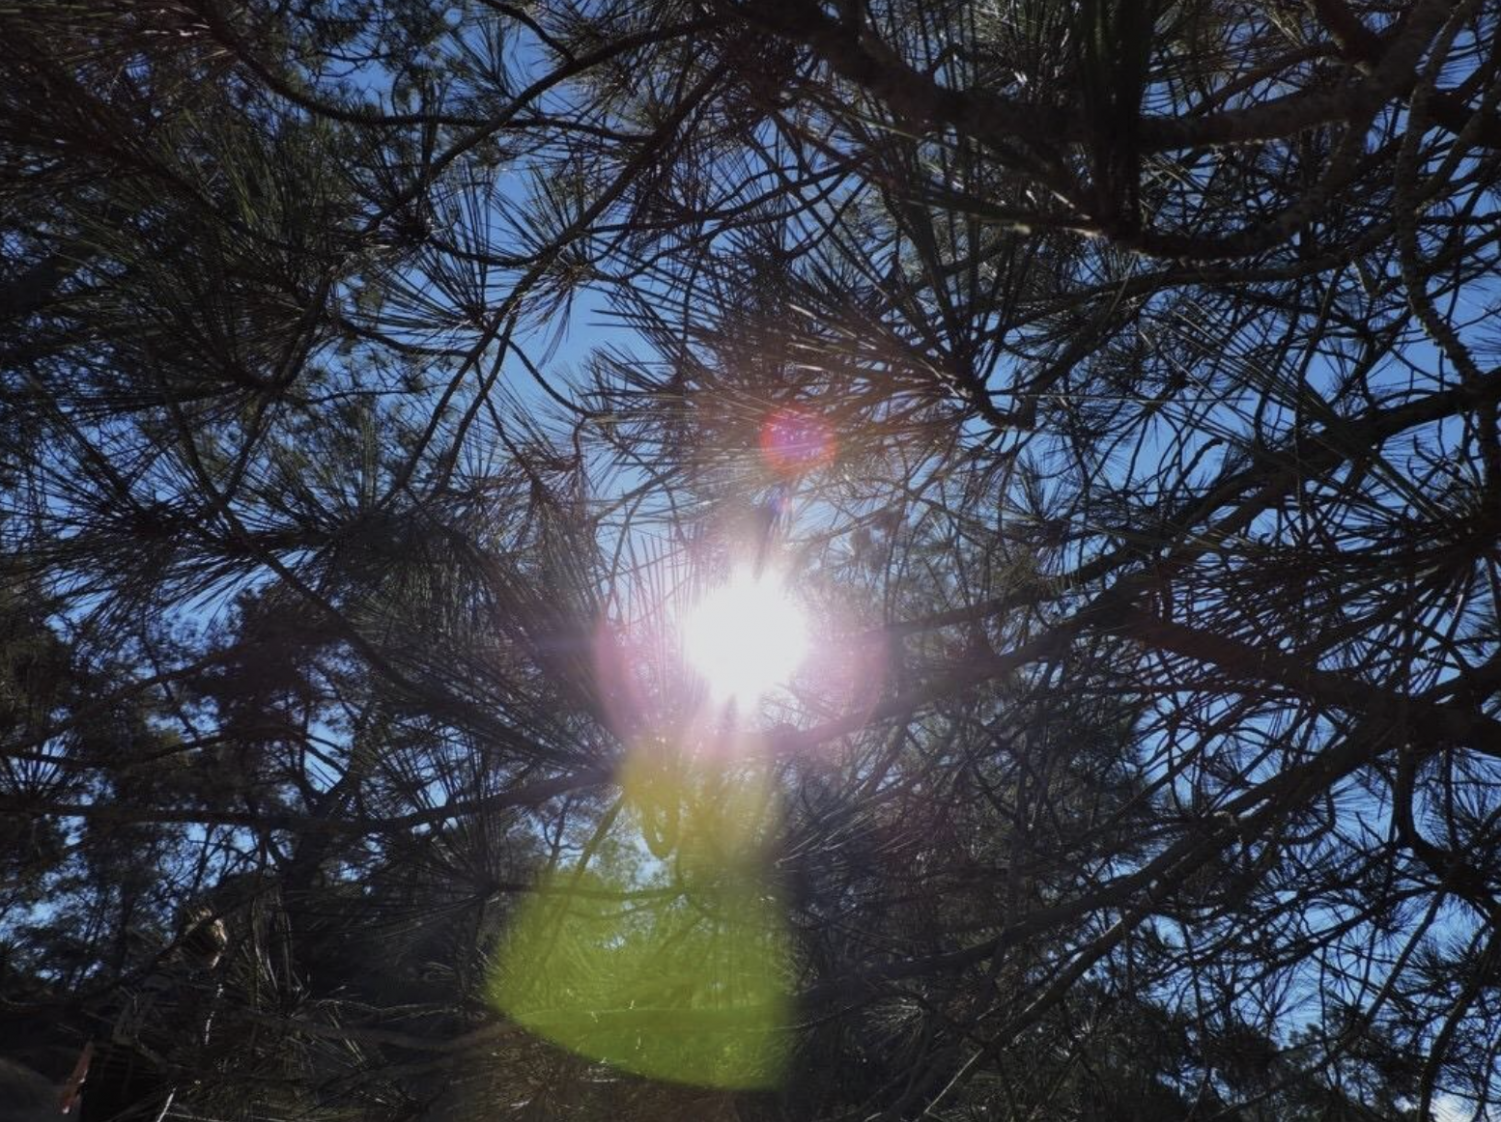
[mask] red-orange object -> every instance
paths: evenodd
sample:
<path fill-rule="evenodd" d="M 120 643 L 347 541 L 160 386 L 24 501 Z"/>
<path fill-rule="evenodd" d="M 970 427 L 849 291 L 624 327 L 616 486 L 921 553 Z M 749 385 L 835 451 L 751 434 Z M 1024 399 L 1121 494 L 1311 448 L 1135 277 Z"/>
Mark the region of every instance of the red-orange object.
<path fill-rule="evenodd" d="M 797 409 L 782 407 L 771 412 L 760 427 L 759 444 L 764 461 L 774 471 L 783 476 L 795 476 L 826 465 L 834 459 L 835 439 L 828 425 L 818 417 Z"/>
<path fill-rule="evenodd" d="M 83 1085 L 87 1078 L 94 1051 L 93 1041 L 88 1041 L 83 1047 L 72 1071 L 63 1085 L 59 1103 L 59 1113 L 69 1114 L 77 1103 Z"/>

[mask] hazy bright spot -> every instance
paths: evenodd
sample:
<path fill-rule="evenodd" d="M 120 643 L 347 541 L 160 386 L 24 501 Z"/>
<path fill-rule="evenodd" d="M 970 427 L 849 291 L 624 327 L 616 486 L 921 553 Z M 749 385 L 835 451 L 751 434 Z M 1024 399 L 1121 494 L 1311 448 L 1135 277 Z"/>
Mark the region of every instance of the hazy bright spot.
<path fill-rule="evenodd" d="M 759 436 L 759 442 L 764 462 L 774 472 L 785 477 L 800 475 L 829 465 L 835 458 L 835 439 L 829 426 L 817 416 L 794 409 L 783 408 L 773 411 L 763 422 Z"/>
<path fill-rule="evenodd" d="M 587 865 L 556 869 L 522 905 L 500 949 L 490 981 L 490 999 L 521 1026 L 581 1055 L 650 1078 L 722 1088 L 770 1087 L 778 1083 L 786 1062 L 790 947 L 783 910 L 765 870 L 762 849 L 774 811 L 764 782 L 741 771 L 696 771 L 642 757 L 621 776 L 627 807 L 594 846 Z"/>
<path fill-rule="evenodd" d="M 719 699 L 750 702 L 789 679 L 807 654 L 808 640 L 805 615 L 776 576 L 765 573 L 758 575 L 747 568 L 739 571 L 726 584 L 708 593 L 688 614 L 683 625 L 683 642 L 690 665 L 707 681 L 712 695 Z"/>

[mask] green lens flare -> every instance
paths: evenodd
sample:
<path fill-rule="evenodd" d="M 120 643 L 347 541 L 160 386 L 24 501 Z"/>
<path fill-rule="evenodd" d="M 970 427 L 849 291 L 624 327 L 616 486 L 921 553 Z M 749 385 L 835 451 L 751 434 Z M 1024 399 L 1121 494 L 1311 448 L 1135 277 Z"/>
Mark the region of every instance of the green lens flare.
<path fill-rule="evenodd" d="M 777 1084 L 786 1060 L 790 950 L 783 910 L 766 874 L 763 846 L 774 816 L 765 779 L 741 772 L 686 775 L 680 767 L 637 761 L 623 778 L 626 812 L 607 823 L 582 866 L 554 871 L 522 906 L 499 953 L 490 982 L 490 999 L 512 1019 L 537 1034 L 582 1055 L 654 1079 L 731 1089 L 767 1087 Z"/>

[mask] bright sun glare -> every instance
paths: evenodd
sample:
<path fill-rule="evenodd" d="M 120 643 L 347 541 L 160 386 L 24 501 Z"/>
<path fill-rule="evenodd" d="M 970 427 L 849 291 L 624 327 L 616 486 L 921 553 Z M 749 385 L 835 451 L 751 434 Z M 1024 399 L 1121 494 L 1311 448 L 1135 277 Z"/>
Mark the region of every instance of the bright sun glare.
<path fill-rule="evenodd" d="M 805 616 L 778 578 L 744 569 L 736 572 L 729 582 L 708 593 L 688 614 L 682 631 L 688 661 L 705 679 L 713 697 L 749 704 L 775 686 L 785 683 L 801 662 L 808 646 Z"/>

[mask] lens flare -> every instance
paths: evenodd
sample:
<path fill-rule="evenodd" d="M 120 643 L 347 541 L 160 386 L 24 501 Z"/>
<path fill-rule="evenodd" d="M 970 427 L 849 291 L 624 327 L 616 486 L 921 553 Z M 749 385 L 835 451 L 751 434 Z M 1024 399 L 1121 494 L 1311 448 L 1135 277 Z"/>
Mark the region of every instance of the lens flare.
<path fill-rule="evenodd" d="M 769 1089 L 781 1083 L 789 1057 L 793 1008 L 787 991 L 795 974 L 792 940 L 764 846 L 778 824 L 774 793 L 764 770 L 752 767 L 678 766 L 662 760 L 651 746 L 638 746 L 621 776 L 622 814 L 606 822 L 582 865 L 554 868 L 519 906 L 493 961 L 487 988 L 491 1002 L 519 1025 L 583 1056 L 653 1079 L 723 1089 Z"/>
<path fill-rule="evenodd" d="M 759 434 L 759 442 L 764 464 L 781 477 L 795 477 L 828 466 L 835 458 L 836 444 L 832 431 L 826 423 L 815 415 L 789 408 L 774 410 L 764 421 Z"/>
<path fill-rule="evenodd" d="M 691 610 L 683 624 L 684 649 L 690 664 L 704 679 L 715 699 L 749 704 L 776 686 L 785 684 L 806 656 L 808 645 L 807 626 L 804 614 L 777 577 L 741 569 L 726 584 L 710 592 Z"/>

